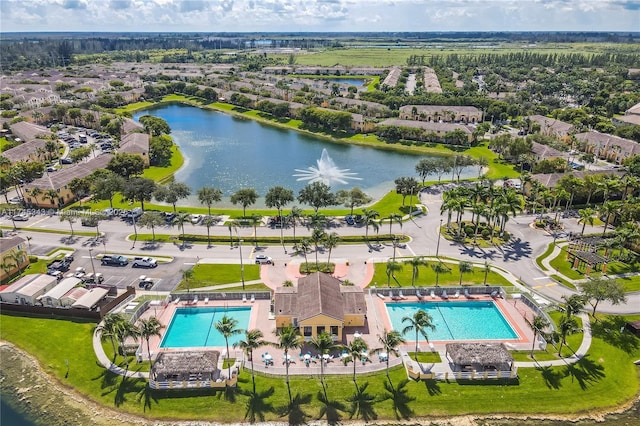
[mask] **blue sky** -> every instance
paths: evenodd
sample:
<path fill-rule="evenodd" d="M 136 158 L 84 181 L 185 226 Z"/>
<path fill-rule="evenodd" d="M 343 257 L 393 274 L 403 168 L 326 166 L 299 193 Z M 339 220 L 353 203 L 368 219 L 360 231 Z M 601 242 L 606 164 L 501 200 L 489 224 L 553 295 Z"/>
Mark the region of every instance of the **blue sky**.
<path fill-rule="evenodd" d="M 640 31 L 640 0 L 389 0 L 0 0 L 0 32 L 41 31 L 94 31 L 237 32 L 366 31 Z"/>

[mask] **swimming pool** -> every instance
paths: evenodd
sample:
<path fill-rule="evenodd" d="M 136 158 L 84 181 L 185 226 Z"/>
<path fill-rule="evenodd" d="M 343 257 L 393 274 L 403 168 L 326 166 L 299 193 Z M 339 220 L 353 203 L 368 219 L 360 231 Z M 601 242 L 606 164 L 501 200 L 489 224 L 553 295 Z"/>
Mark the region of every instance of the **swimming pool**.
<path fill-rule="evenodd" d="M 188 308 L 177 308 L 173 316 L 160 345 L 161 348 L 207 347 L 225 347 L 225 339 L 215 328 L 215 323 L 221 320 L 224 315 L 236 319 L 238 323 L 236 328 L 246 330 L 248 326 L 252 307 L 190 307 Z M 229 341 L 230 346 L 243 338 L 243 334 L 230 336 Z"/>
<path fill-rule="evenodd" d="M 449 301 L 447 302 L 398 303 L 387 303 L 386 308 L 394 330 L 402 332 L 403 328 L 407 326 L 408 322 L 402 323 L 402 317 L 411 317 L 419 309 L 426 311 L 433 319 L 435 330 L 427 330 L 428 340 L 454 340 L 458 341 L 471 340 L 511 340 L 519 337 L 497 307 L 492 301 Z M 415 330 L 405 334 L 404 338 L 408 341 L 415 341 Z M 423 336 L 419 335 L 419 340 L 425 341 Z"/>

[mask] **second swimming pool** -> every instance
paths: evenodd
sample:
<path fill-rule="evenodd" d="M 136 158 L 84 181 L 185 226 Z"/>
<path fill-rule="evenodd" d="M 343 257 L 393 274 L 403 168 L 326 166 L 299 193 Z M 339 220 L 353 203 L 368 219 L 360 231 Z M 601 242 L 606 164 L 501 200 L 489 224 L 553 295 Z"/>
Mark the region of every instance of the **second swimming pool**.
<path fill-rule="evenodd" d="M 444 341 L 451 340 L 461 341 L 470 340 L 511 340 L 519 337 L 497 307 L 492 301 L 449 301 L 447 302 L 398 303 L 387 303 L 386 307 L 393 329 L 401 332 L 410 323 L 401 321 L 405 317 L 412 317 L 417 310 L 421 309 L 429 313 L 435 326 L 434 330 L 426 329 L 429 340 L 440 340 Z M 415 331 L 410 331 L 403 336 L 408 341 L 415 341 Z M 425 341 L 424 337 L 419 334 L 419 340 Z"/>
<path fill-rule="evenodd" d="M 188 308 L 177 308 L 162 340 L 160 347 L 165 348 L 206 347 L 225 347 L 225 338 L 215 328 L 215 323 L 220 321 L 224 315 L 237 320 L 237 329 L 247 330 L 251 313 L 251 307 L 190 307 Z M 233 335 L 229 339 L 229 347 L 242 339 L 245 333 Z"/>

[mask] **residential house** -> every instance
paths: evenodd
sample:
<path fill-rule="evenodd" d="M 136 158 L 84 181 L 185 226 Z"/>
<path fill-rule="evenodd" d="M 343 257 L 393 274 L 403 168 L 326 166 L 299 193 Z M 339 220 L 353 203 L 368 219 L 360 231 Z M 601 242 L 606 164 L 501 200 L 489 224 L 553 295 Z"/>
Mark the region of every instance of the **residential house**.
<path fill-rule="evenodd" d="M 65 295 L 71 292 L 83 282 L 80 279 L 75 277 L 69 277 L 62 280 L 54 287 L 41 296 L 37 299 L 42 303 L 43 306 L 50 307 L 69 307 L 74 302 L 68 303 L 70 302 L 69 298 L 65 299 Z M 86 292 L 87 290 L 81 287 L 78 287 Z"/>
<path fill-rule="evenodd" d="M 593 154 L 598 158 L 618 164 L 622 164 L 624 160 L 633 156 L 640 154 L 640 144 L 634 141 L 603 133 L 591 131 L 583 133 L 576 134 L 574 138 L 584 145 L 584 150 Z"/>
<path fill-rule="evenodd" d="M 433 122 L 410 120 L 388 119 L 378 123 L 378 126 L 387 126 L 410 127 L 420 128 L 435 135 L 443 140 L 444 140 L 446 134 L 458 130 L 463 131 L 467 136 L 468 143 L 473 140 L 473 134 L 469 128 L 463 125 L 451 123 Z"/>
<path fill-rule="evenodd" d="M 568 154 L 565 152 L 560 151 L 547 145 L 541 144 L 537 142 L 532 142 L 532 152 L 536 159 L 536 161 L 539 161 L 547 159 L 560 158 L 566 158 Z"/>
<path fill-rule="evenodd" d="M 25 268 L 29 265 L 29 261 L 28 257 L 27 248 L 25 244 L 26 240 L 24 238 L 17 236 L 11 237 L 0 237 L 0 262 L 2 263 L 2 267 L 0 270 L 0 281 L 4 280 L 8 277 Z"/>
<path fill-rule="evenodd" d="M 579 179 L 584 179 L 585 176 L 590 175 L 609 175 L 622 177 L 626 172 L 622 170 L 582 170 L 580 171 L 574 171 L 562 173 L 556 173 L 544 174 L 542 173 L 530 175 L 531 180 L 539 182 L 543 186 L 547 188 L 553 188 L 557 185 L 558 181 L 569 174 L 570 174 Z M 530 195 L 532 186 L 530 182 L 525 182 L 523 189 L 523 193 L 528 196 Z"/>
<path fill-rule="evenodd" d="M 25 184 L 25 201 L 27 205 L 43 208 L 60 208 L 74 201 L 76 196 L 69 187 L 70 182 L 75 178 L 84 178 L 90 175 L 95 170 L 105 168 L 113 156 L 109 154 L 104 154 L 83 163 L 77 163 L 68 167 L 55 172 L 45 172 L 44 176 L 29 183 Z M 52 199 L 53 194 L 49 191 L 53 191 L 58 195 Z"/>
<path fill-rule="evenodd" d="M 402 71 L 400 67 L 393 67 L 383 81 L 382 85 L 380 86 L 394 87 L 396 86 L 401 75 Z"/>
<path fill-rule="evenodd" d="M 70 307 L 75 308 L 90 310 L 94 309 L 108 294 L 109 290 L 105 288 L 98 287 L 94 287 L 84 294 L 77 299 Z"/>
<path fill-rule="evenodd" d="M 628 124 L 633 125 L 640 125 L 640 102 L 630 108 L 626 111 L 624 116 L 618 116 L 613 119 L 617 124 L 626 125 Z"/>
<path fill-rule="evenodd" d="M 19 138 L 23 141 L 31 141 L 39 138 L 42 139 L 51 134 L 51 131 L 47 128 L 39 125 L 24 121 L 21 121 L 10 125 L 11 132 L 15 137 Z"/>
<path fill-rule="evenodd" d="M 342 340 L 345 327 L 361 327 L 365 326 L 366 305 L 362 289 L 357 286 L 343 286 L 341 281 L 331 275 L 317 272 L 299 279 L 296 287 L 278 287 L 275 292 L 275 312 L 276 328 L 282 328 L 288 326 L 298 327 L 305 340 L 309 341 L 323 332 L 329 333 L 337 342 Z"/>
<path fill-rule="evenodd" d="M 0 292 L 0 301 L 25 305 L 35 305 L 38 298 L 53 288 L 58 282 L 57 278 L 46 274 L 29 274 L 19 279 Z"/>
<path fill-rule="evenodd" d="M 432 68 L 425 67 L 423 75 L 423 82 L 425 91 L 431 93 L 442 93 L 442 89 L 437 76 L 435 72 Z"/>
<path fill-rule="evenodd" d="M 149 167 L 150 165 L 149 151 L 150 145 L 150 138 L 148 134 L 144 133 L 129 133 L 121 139 L 120 146 L 118 150 L 119 153 L 125 153 L 139 155 L 143 160 L 145 167 Z"/>
<path fill-rule="evenodd" d="M 45 150 L 46 140 L 39 139 L 35 139 L 20 144 L 3 152 L 2 155 L 8 159 L 12 163 L 23 161 L 28 161 L 43 162 L 48 161 L 49 153 Z"/>
<path fill-rule="evenodd" d="M 573 125 L 556 119 L 547 117 L 540 115 L 532 115 L 528 117 L 530 121 L 540 124 L 540 132 L 545 135 L 551 136 L 555 136 L 559 138 L 563 138 L 571 134 L 575 129 Z"/>
<path fill-rule="evenodd" d="M 481 122 L 483 118 L 483 112 L 477 108 L 472 106 L 455 106 L 433 105 L 406 105 L 399 108 L 399 119 L 414 120 L 433 122 L 453 122 L 474 123 Z"/>

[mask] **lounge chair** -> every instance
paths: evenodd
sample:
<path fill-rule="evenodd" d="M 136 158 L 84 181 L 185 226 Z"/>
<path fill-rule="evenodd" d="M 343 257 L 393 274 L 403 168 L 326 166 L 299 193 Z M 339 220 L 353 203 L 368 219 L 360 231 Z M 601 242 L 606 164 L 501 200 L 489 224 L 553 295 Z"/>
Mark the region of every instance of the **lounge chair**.
<path fill-rule="evenodd" d="M 208 304 L 209 300 L 209 298 L 207 297 L 205 297 L 204 302 L 204 304 Z"/>
<path fill-rule="evenodd" d="M 434 299 L 435 299 L 436 295 L 435 297 L 435 293 L 434 290 L 431 290 L 430 293 L 431 298 Z"/>
<path fill-rule="evenodd" d="M 251 303 L 254 303 L 255 301 L 255 294 L 252 294 L 250 300 Z"/>
<path fill-rule="evenodd" d="M 422 299 L 422 295 L 418 289 L 416 292 L 417 299 L 418 298 L 420 300 Z"/>
<path fill-rule="evenodd" d="M 470 299 L 473 297 L 469 294 L 468 289 L 464 289 L 464 296 L 469 299 Z"/>
<path fill-rule="evenodd" d="M 490 294 L 492 298 L 496 298 L 498 294 L 498 291 L 492 291 L 494 292 L 490 292 L 492 293 Z"/>
<path fill-rule="evenodd" d="M 451 297 L 457 299 L 460 297 L 460 292 L 459 290 L 455 292 L 454 296 Z"/>
<path fill-rule="evenodd" d="M 180 301 L 180 297 L 179 297 L 174 300 L 174 304 L 178 305 Z"/>
<path fill-rule="evenodd" d="M 192 303 L 195 305 L 196 303 L 197 305 L 198 300 L 198 296 L 195 296 L 195 297 Z"/>
<path fill-rule="evenodd" d="M 383 294 L 379 293 L 376 292 L 376 295 L 380 298 L 384 300 L 385 298 L 385 296 Z"/>
<path fill-rule="evenodd" d="M 242 302 L 245 303 L 247 302 L 247 299 L 246 294 L 243 294 L 242 298 Z"/>
<path fill-rule="evenodd" d="M 400 299 L 405 299 L 401 290 L 399 290 L 398 297 Z"/>
<path fill-rule="evenodd" d="M 441 294 L 441 298 L 447 300 L 449 298 L 447 294 L 446 290 L 443 290 Z"/>
<path fill-rule="evenodd" d="M 392 290 L 390 290 L 389 293 L 389 297 L 393 300 L 395 300 L 395 298 L 394 294 Z"/>

